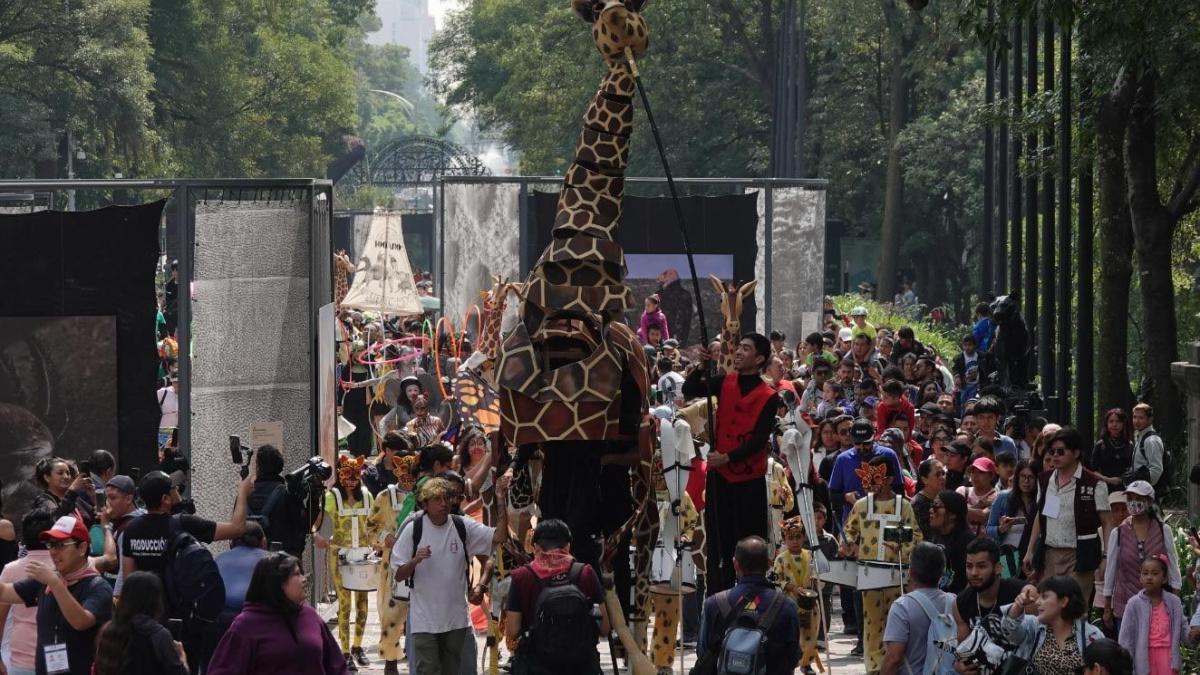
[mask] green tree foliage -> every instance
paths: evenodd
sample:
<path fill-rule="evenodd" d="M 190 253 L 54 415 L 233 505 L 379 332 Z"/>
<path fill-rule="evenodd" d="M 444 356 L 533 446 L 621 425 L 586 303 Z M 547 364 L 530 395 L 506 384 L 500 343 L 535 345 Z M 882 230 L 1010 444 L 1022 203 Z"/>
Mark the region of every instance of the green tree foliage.
<path fill-rule="evenodd" d="M 87 154 L 74 165 L 79 177 L 210 176 L 323 176 L 329 159 L 345 151 L 345 137 L 355 134 L 380 143 L 396 134 L 439 131 L 442 117 L 401 48 L 366 46 L 363 31 L 369 27 L 374 0 L 295 0 L 285 3 L 243 0 L 0 0 L 0 174 L 9 177 L 60 177 L 65 175 L 66 129 L 74 131 L 75 146 Z M 391 101 L 365 91 L 371 88 L 395 91 L 418 103 L 414 112 L 403 112 Z"/>
<path fill-rule="evenodd" d="M 782 0 L 719 0 L 699 6 L 688 0 L 656 0 L 646 11 L 652 44 L 639 65 L 676 176 L 764 176 L 767 172 Z M 473 113 L 484 127 L 496 129 L 521 153 L 523 174 L 558 174 L 570 163 L 583 111 L 604 70 L 587 28 L 562 0 L 466 0 L 431 47 L 435 84 L 452 108 Z M 879 0 L 805 2 L 809 104 L 804 119 L 803 163 L 809 176 L 829 179 L 828 217 L 846 222 L 854 235 L 869 236 L 879 232 L 886 175 L 889 95 L 887 83 L 893 40 Z M 902 66 L 908 77 L 906 123 L 922 124 L 922 132 L 900 139 L 904 171 L 947 178 L 950 159 L 940 151 L 946 133 L 955 137 L 954 159 L 982 152 L 981 126 L 969 113 L 975 91 L 968 83 L 981 81 L 982 51 L 964 38 L 948 13 L 936 2 L 922 14 L 922 31 Z M 970 185 L 970 163 L 953 171 L 955 185 L 926 183 L 903 194 L 903 241 L 908 242 L 942 241 L 942 197 L 951 186 L 952 211 L 966 246 L 980 218 L 978 180 Z M 663 175 L 645 119 L 638 108 L 629 175 Z M 949 293 L 948 269 L 901 264 L 906 271 Z M 899 16 L 908 20 L 908 5 L 900 3 Z M 917 252 L 913 260 L 934 259 Z"/>
<path fill-rule="evenodd" d="M 76 135 L 76 146 L 94 155 L 97 165 L 136 163 L 153 144 L 155 135 L 146 126 L 152 111 L 149 95 L 154 81 L 148 69 L 150 53 L 146 30 L 149 7 L 148 0 L 69 0 L 65 2 L 34 2 L 30 0 L 0 0 L 0 148 L 0 175 L 22 177 L 62 175 L 57 165 L 64 152 L 63 132 L 69 124 Z"/>

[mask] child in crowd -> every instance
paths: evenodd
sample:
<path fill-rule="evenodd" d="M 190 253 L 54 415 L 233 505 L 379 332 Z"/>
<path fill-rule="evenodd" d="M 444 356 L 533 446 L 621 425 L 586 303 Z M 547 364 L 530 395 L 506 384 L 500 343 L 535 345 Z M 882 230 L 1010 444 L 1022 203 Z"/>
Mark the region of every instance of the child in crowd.
<path fill-rule="evenodd" d="M 800 667 L 807 673 L 815 661 L 819 664 L 817 640 L 822 621 L 817 604 L 817 593 L 811 589 L 812 581 L 812 559 L 810 551 L 806 548 L 807 540 L 801 517 L 796 515 L 780 523 L 785 545 L 778 550 L 770 572 L 770 579 L 797 603 L 799 610 L 801 653 Z"/>
<path fill-rule="evenodd" d="M 644 311 L 640 319 L 640 325 L 638 331 L 638 335 L 643 345 L 650 344 L 650 330 L 652 326 L 659 328 L 661 340 L 671 339 L 666 316 L 661 310 L 661 299 L 656 293 L 645 299 Z"/>
<path fill-rule="evenodd" d="M 1127 602 L 1120 630 L 1120 644 L 1133 654 L 1135 675 L 1180 675 L 1182 666 L 1180 646 L 1187 634 L 1187 627 L 1180 598 L 1167 585 L 1168 561 L 1165 555 L 1160 554 L 1144 559 L 1141 570 L 1142 591 Z"/>

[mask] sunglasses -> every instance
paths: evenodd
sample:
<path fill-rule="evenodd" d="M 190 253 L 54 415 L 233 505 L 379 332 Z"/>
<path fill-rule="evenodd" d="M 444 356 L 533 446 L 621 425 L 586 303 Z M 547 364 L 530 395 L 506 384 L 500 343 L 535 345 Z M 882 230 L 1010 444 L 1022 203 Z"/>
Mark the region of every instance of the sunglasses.
<path fill-rule="evenodd" d="M 1047 456 L 1059 456 L 1064 455 L 1068 452 L 1066 448 L 1062 446 L 1056 446 L 1050 448 L 1047 452 Z"/>

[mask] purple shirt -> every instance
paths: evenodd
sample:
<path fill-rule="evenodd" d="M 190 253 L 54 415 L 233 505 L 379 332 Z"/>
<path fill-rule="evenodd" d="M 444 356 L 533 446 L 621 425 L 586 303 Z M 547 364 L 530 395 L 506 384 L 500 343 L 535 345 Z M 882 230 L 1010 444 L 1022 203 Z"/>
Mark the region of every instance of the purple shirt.
<path fill-rule="evenodd" d="M 243 675 L 247 673 L 258 675 L 341 675 L 348 672 L 344 656 L 329 629 L 314 609 L 307 605 L 302 606 L 297 617 L 294 638 L 282 613 L 262 604 L 248 602 L 222 638 L 212 658 L 207 671 L 208 675 Z"/>

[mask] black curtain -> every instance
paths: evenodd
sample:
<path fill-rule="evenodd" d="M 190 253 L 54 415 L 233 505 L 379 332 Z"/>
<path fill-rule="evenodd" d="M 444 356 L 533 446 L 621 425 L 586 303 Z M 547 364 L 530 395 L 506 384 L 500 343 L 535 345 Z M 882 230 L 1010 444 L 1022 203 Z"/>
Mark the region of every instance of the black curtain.
<path fill-rule="evenodd" d="M 681 204 L 693 253 L 732 255 L 734 280 L 744 282 L 754 279 L 757 250 L 756 236 L 758 225 L 757 192 L 744 194 L 682 197 Z M 628 196 L 624 197 L 622 217 L 617 237 L 626 254 L 683 254 L 684 250 L 673 205 L 669 197 Z M 532 245 L 528 258 L 531 264 L 536 261 L 550 241 L 558 199 L 557 193 L 533 192 L 528 196 L 532 201 L 530 212 L 534 215 L 531 236 L 526 238 Z M 756 306 L 751 296 L 743 302 L 742 324 L 748 332 L 755 324 Z M 705 304 L 709 330 L 713 338 L 720 333 L 721 323 L 714 323 L 707 296 Z M 678 270 L 685 288 L 690 294 L 692 287 L 687 268 Z M 710 282 L 701 278 L 702 294 L 710 294 Z"/>
<path fill-rule="evenodd" d="M 117 351 L 118 447 L 108 449 L 116 454 L 121 472 L 135 466 L 145 471 L 157 465 L 157 434 L 159 410 L 156 398 L 157 376 L 155 271 L 159 248 L 159 227 L 166 200 L 138 206 L 112 206 L 88 212 L 45 212 L 0 216 L 0 316 L 45 317 L 116 316 Z M 95 448 L 55 448 L 58 453 L 80 458 Z M 62 383 L 46 383 L 50 386 L 69 386 L 73 373 L 62 373 Z M 64 411 L 69 425 L 70 411 Z"/>

